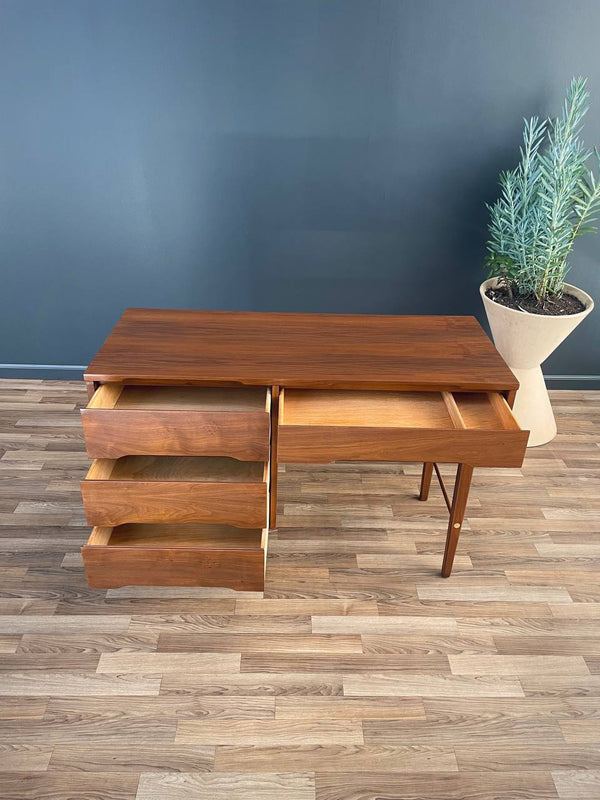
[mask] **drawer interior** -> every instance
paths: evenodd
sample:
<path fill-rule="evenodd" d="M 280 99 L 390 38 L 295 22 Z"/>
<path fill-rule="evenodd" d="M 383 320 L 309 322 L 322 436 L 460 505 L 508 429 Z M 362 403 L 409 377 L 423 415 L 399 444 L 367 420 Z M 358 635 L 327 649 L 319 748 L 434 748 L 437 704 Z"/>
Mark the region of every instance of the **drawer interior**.
<path fill-rule="evenodd" d="M 347 390 L 283 390 L 282 410 L 280 410 L 280 423 L 286 425 L 360 426 L 375 427 L 453 427 L 444 402 L 440 393 L 388 392 L 366 392 Z"/>
<path fill-rule="evenodd" d="M 188 457 L 166 456 L 126 456 L 118 459 L 95 459 L 89 470 L 85 480 L 138 481 L 148 482 L 157 481 L 224 483 L 250 483 L 257 484 L 266 483 L 268 478 L 268 463 L 236 460 L 228 457 L 214 457 L 192 456 Z"/>
<path fill-rule="evenodd" d="M 511 430 L 519 430 L 519 426 L 508 404 L 503 396 L 498 393 L 454 393 L 453 396 L 466 428 L 485 430 L 496 430 L 500 429 Z"/>
<path fill-rule="evenodd" d="M 226 525 L 192 524 L 166 524 L 133 523 L 110 527 L 94 527 L 87 543 L 87 547 L 147 547 L 168 549 L 175 548 L 188 548 L 214 550 L 235 549 L 264 549 L 266 545 L 266 529 L 242 529 Z"/>
<path fill-rule="evenodd" d="M 96 391 L 88 404 L 87 408 L 126 410 L 172 410 L 218 412 L 268 412 L 270 408 L 270 393 L 268 389 L 258 387 L 238 388 L 187 387 L 151 386 L 125 386 L 121 384 L 103 384 Z"/>
<path fill-rule="evenodd" d="M 462 429 L 495 430 L 520 429 L 504 397 L 497 393 L 402 392 L 367 392 L 347 390 L 340 391 L 295 389 L 282 391 L 279 423 L 283 426 L 304 426 L 433 429 L 449 430 Z"/>

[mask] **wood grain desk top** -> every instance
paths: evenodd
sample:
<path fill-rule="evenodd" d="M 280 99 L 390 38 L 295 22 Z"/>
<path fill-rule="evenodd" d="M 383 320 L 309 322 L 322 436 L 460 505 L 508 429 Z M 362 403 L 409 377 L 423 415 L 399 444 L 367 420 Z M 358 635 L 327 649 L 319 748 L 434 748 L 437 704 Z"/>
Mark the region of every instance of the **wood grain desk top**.
<path fill-rule="evenodd" d="M 84 376 L 87 381 L 165 384 L 279 385 L 286 387 L 403 390 L 408 389 L 461 391 L 493 390 L 506 392 L 518 388 L 518 382 L 473 316 L 394 316 L 207 311 L 130 308 L 126 310 L 93 360 Z"/>

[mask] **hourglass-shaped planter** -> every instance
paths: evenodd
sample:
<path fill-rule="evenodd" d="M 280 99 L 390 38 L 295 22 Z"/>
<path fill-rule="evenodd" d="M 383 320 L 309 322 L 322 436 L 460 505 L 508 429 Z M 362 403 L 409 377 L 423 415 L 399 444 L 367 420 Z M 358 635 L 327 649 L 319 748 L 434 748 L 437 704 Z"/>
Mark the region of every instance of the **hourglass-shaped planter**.
<path fill-rule="evenodd" d="M 557 432 L 556 423 L 540 366 L 592 310 L 595 305 L 592 299 L 586 292 L 566 283 L 565 290 L 579 299 L 585 307 L 583 311 L 572 315 L 551 316 L 518 311 L 498 304 L 486 296 L 486 289 L 497 286 L 497 279 L 493 278 L 482 283 L 480 292 L 496 347 L 520 383 L 513 408 L 513 412 L 522 428 L 530 430 L 528 446 L 542 445 L 552 440 Z"/>

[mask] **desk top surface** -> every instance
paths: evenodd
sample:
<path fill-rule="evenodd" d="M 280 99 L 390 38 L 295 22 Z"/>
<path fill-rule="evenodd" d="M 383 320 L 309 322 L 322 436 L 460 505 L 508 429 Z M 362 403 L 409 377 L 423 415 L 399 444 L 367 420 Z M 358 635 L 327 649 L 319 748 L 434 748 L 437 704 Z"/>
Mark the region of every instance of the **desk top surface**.
<path fill-rule="evenodd" d="M 473 316 L 398 316 L 205 311 L 131 308 L 126 310 L 87 369 L 85 379 L 89 381 L 147 384 L 197 384 L 278 385 L 287 387 L 392 390 L 486 390 L 507 391 L 518 388 L 518 382 Z"/>

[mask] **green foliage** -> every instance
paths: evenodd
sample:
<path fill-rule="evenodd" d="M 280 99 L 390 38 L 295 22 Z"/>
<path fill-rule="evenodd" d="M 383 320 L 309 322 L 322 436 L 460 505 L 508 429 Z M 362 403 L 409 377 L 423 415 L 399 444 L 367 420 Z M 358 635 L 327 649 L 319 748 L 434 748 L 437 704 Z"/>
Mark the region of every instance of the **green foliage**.
<path fill-rule="evenodd" d="M 600 209 L 600 182 L 588 166 L 592 151 L 586 148 L 581 138 L 584 117 L 588 109 L 587 80 L 580 77 L 572 79 L 560 117 L 541 121 L 535 117 L 525 121 L 520 163 L 514 169 L 500 173 L 501 196 L 493 205 L 488 207 L 490 214 L 487 266 L 490 277 L 498 277 L 511 293 L 535 296 L 541 305 L 551 296 L 561 294 L 569 267 L 568 261 L 575 239 L 582 234 L 595 232 L 594 224 Z M 600 154 L 595 150 L 596 158 L 600 169 Z"/>

